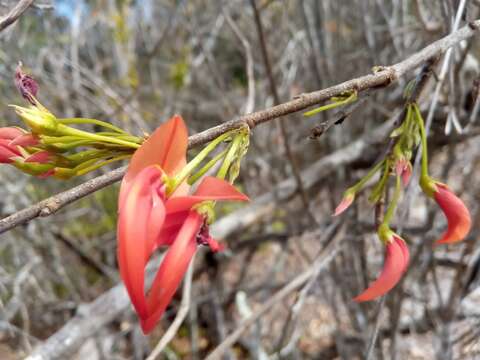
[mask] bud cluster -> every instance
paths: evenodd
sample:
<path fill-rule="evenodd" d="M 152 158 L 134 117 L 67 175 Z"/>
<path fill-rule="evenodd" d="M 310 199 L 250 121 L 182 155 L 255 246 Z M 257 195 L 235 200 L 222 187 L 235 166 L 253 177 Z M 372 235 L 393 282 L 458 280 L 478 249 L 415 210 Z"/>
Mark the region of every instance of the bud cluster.
<path fill-rule="evenodd" d="M 41 177 L 53 176 L 62 179 L 66 179 L 84 174 L 116 161 L 129 158 L 145 139 L 133 136 L 113 125 L 99 120 L 86 118 L 58 118 L 40 103 L 37 98 L 38 86 L 34 79 L 22 71 L 20 63 L 15 71 L 15 84 L 23 97 L 30 104 L 26 107 L 11 105 L 27 126 L 28 130 L 15 127 L 8 127 L 0 128 L 0 163 L 10 164 L 26 173 Z M 73 125 L 90 124 L 104 131 L 91 132 L 79 129 Z"/>

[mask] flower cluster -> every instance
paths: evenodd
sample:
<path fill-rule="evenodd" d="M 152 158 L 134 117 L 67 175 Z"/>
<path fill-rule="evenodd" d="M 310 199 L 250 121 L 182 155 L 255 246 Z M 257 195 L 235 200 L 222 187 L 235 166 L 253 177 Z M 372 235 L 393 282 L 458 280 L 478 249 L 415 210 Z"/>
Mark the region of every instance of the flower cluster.
<path fill-rule="evenodd" d="M 140 145 L 143 139 L 129 135 L 124 130 L 105 122 L 94 119 L 82 118 L 57 118 L 37 100 L 38 86 L 34 79 L 22 71 L 20 64 L 15 71 L 15 83 L 22 96 L 28 101 L 29 106 L 25 107 L 12 105 L 16 112 L 28 127 L 28 131 L 17 127 L 10 127 L 0 128 L 0 162 L 11 165 L 28 174 L 43 177 L 53 176 L 62 179 L 67 179 L 75 176 L 82 175 L 112 162 L 128 158 Z M 92 132 L 84 131 L 71 126 L 77 124 L 89 124 L 101 127 L 106 131 Z"/>
<path fill-rule="evenodd" d="M 247 197 L 234 188 L 230 183 L 215 177 L 204 177 L 194 192 L 190 194 L 189 187 L 185 179 L 185 169 L 194 168 L 186 164 L 186 154 L 188 139 L 186 127 L 181 117 L 175 116 L 156 130 L 134 154 L 122 183 L 119 198 L 118 247 L 118 258 L 121 275 L 135 309 L 140 319 L 144 333 L 149 333 L 161 317 L 176 291 L 191 260 L 199 245 L 208 245 L 213 252 L 222 248 L 210 235 L 208 229 L 212 216 L 214 201 L 248 201 Z M 167 246 L 168 248 L 147 295 L 144 290 L 145 282 L 144 272 L 148 261 L 157 248 Z M 196 159 L 189 164 L 199 164 Z"/>
<path fill-rule="evenodd" d="M 334 216 L 341 215 L 353 202 L 357 193 L 363 189 L 368 181 L 378 172 L 384 170 L 382 175 L 373 189 L 369 199 L 375 204 L 380 203 L 387 190 L 388 179 L 392 176 L 396 178 L 396 184 L 393 196 L 382 221 L 377 230 L 378 236 L 385 246 L 385 258 L 383 270 L 377 279 L 363 292 L 353 299 L 359 302 L 372 300 L 387 293 L 399 282 L 408 266 L 409 260 L 409 252 L 404 239 L 390 229 L 390 222 L 393 216 L 403 187 L 408 185 L 412 172 L 411 158 L 414 148 L 422 143 L 422 163 L 419 184 L 424 193 L 429 197 L 435 200 L 444 213 L 448 223 L 446 231 L 435 244 L 449 244 L 463 240 L 469 232 L 471 227 L 471 219 L 469 211 L 463 202 L 444 184 L 431 178 L 428 173 L 428 161 L 426 133 L 422 116 L 417 105 L 413 103 L 407 105 L 405 118 L 401 125 L 391 133 L 391 137 L 396 139 L 393 150 L 356 184 L 345 191 L 343 198 L 335 210 Z"/>

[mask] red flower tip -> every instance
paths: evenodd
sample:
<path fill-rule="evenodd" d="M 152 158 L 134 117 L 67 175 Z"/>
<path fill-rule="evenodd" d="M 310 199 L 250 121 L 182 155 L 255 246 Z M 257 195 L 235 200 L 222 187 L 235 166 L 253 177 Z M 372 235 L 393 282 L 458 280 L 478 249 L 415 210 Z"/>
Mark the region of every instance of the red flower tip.
<path fill-rule="evenodd" d="M 0 163 L 4 163 L 8 164 L 13 162 L 15 157 L 19 157 L 20 156 L 20 152 L 18 151 L 16 147 L 10 145 L 10 140 L 0 139 Z"/>
<path fill-rule="evenodd" d="M 46 151 L 39 151 L 31 155 L 25 159 L 25 162 L 30 163 L 28 162 L 44 163 L 48 163 L 52 155 L 50 152 Z"/>
<path fill-rule="evenodd" d="M 411 162 L 405 159 L 406 158 L 401 158 L 401 159 L 397 161 L 395 167 L 395 171 L 397 176 L 401 176 L 403 185 L 406 187 L 408 184 L 410 180 L 412 173 L 413 170 Z"/>
<path fill-rule="evenodd" d="M 11 140 L 10 145 L 13 146 L 20 146 L 24 147 L 31 146 L 35 146 L 39 144 L 39 138 L 34 135 L 30 133 L 22 133 L 22 134 L 18 136 Z"/>
<path fill-rule="evenodd" d="M 435 200 L 444 213 L 448 223 L 447 229 L 440 240 L 437 241 L 436 244 L 448 244 L 457 242 L 463 240 L 469 232 L 471 228 L 471 217 L 469 211 L 461 199 L 456 196 L 446 185 L 437 182 L 435 183 L 436 189 L 433 195 Z"/>
<path fill-rule="evenodd" d="M 355 197 L 356 196 L 352 193 L 346 192 L 342 200 L 336 208 L 333 216 L 337 216 L 344 212 L 353 202 Z"/>
<path fill-rule="evenodd" d="M 386 252 L 384 266 L 382 271 L 377 280 L 372 283 L 366 290 L 352 300 L 357 302 L 361 302 L 373 300 L 385 294 L 389 291 L 399 282 L 409 263 L 409 252 L 404 240 L 394 233 L 386 246 Z"/>
<path fill-rule="evenodd" d="M 8 140 L 12 140 L 24 134 L 24 133 L 20 128 L 14 127 L 2 127 L 4 128 L 0 128 L 0 139 Z"/>
<path fill-rule="evenodd" d="M 180 116 L 176 115 L 157 128 L 134 154 L 130 162 L 127 172 L 124 177 L 122 183 L 119 198 L 119 204 L 121 205 L 133 179 L 145 168 L 152 165 L 157 165 L 170 177 L 186 165 L 186 154 L 188 143 L 188 132 L 185 124 L 183 120 Z"/>

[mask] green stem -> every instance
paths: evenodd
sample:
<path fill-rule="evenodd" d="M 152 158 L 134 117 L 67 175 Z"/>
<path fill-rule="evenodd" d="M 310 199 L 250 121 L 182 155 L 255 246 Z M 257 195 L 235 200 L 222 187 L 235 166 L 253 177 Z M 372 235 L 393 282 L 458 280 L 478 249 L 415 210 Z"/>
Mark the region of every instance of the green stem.
<path fill-rule="evenodd" d="M 393 217 L 396 207 L 397 207 L 401 192 L 401 178 L 400 176 L 396 176 L 396 182 L 395 189 L 392 200 L 391 201 L 387 209 L 384 219 L 382 223 L 384 225 L 388 225 Z"/>
<path fill-rule="evenodd" d="M 234 139 L 225 157 L 221 167 L 218 172 L 217 174 L 217 178 L 224 180 L 232 163 L 234 161 L 237 154 L 238 148 L 241 143 L 242 139 L 242 135 L 237 135 Z"/>
<path fill-rule="evenodd" d="M 322 106 L 306 112 L 302 115 L 307 116 L 311 116 L 323 111 L 329 110 L 337 107 L 345 105 L 356 100 L 357 98 L 357 91 L 353 91 L 347 98 L 343 100 L 333 102 L 333 103 Z"/>
<path fill-rule="evenodd" d="M 224 157 L 228 150 L 229 149 L 225 149 L 213 158 L 199 170 L 188 179 L 188 183 L 191 185 L 193 184 L 215 165 L 222 157 Z"/>
<path fill-rule="evenodd" d="M 373 167 L 360 181 L 351 187 L 349 188 L 356 193 L 356 192 L 360 191 L 363 187 L 380 169 L 385 162 L 385 160 L 382 160 Z"/>
<path fill-rule="evenodd" d="M 137 149 L 141 146 L 139 144 L 115 138 L 104 136 L 99 135 L 76 129 L 59 123 L 58 128 L 58 132 L 65 135 L 75 136 L 84 138 L 88 140 L 115 144 Z"/>
<path fill-rule="evenodd" d="M 86 118 L 60 118 L 62 119 L 57 119 L 59 123 L 64 124 L 91 124 L 101 126 L 122 134 L 126 135 L 130 135 L 127 132 L 122 129 L 111 124 L 106 122 L 94 119 Z"/>
<path fill-rule="evenodd" d="M 212 141 L 203 149 L 177 174 L 171 183 L 170 188 L 168 191 L 169 194 L 173 192 L 182 182 L 190 176 L 194 169 L 198 167 L 205 158 L 221 143 L 227 139 L 231 136 L 233 132 L 238 130 L 233 130 L 228 132 L 221 135 Z"/>
<path fill-rule="evenodd" d="M 420 131 L 422 148 L 421 150 L 422 152 L 422 157 L 421 176 L 424 177 L 428 177 L 428 160 L 427 143 L 427 139 L 426 130 L 425 130 L 423 118 L 417 105 L 415 104 L 411 106 L 413 106 Z"/>
<path fill-rule="evenodd" d="M 108 160 L 98 163 L 95 164 L 81 169 L 76 172 L 76 175 L 79 176 L 83 175 L 87 173 L 95 170 L 110 163 L 130 158 L 133 155 L 129 154 L 128 155 L 124 155 L 118 156 Z"/>
<path fill-rule="evenodd" d="M 388 159 L 385 163 L 384 170 L 382 176 L 373 189 L 371 194 L 369 198 L 370 201 L 375 203 L 377 202 L 379 197 L 383 190 L 388 179 L 390 172 L 390 162 Z"/>

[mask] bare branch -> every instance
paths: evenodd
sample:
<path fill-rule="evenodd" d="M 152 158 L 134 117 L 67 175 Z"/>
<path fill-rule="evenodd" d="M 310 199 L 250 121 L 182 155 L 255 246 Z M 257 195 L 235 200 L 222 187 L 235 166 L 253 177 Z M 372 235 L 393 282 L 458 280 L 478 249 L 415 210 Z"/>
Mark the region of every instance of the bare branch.
<path fill-rule="evenodd" d="M 445 51 L 452 46 L 475 35 L 480 28 L 480 20 L 476 20 L 463 28 L 433 43 L 399 63 L 388 67 L 383 67 L 374 73 L 350 80 L 319 91 L 303 94 L 292 100 L 273 107 L 240 117 L 191 136 L 189 140 L 189 148 L 204 144 L 214 139 L 225 132 L 238 128 L 246 124 L 252 129 L 258 125 L 289 114 L 300 111 L 346 92 L 355 90 L 359 92 L 369 89 L 387 86 L 396 81 L 402 76 L 420 66 L 427 60 Z M 40 216 L 48 216 L 65 206 L 121 179 L 126 169 L 124 166 L 109 173 L 88 181 L 74 188 L 51 197 L 0 220 L 0 234 L 5 232 L 21 224 Z"/>
<path fill-rule="evenodd" d="M 0 31 L 2 31 L 19 19 L 20 16 L 33 4 L 34 0 L 20 0 L 12 9 L 7 15 L 0 19 Z"/>

